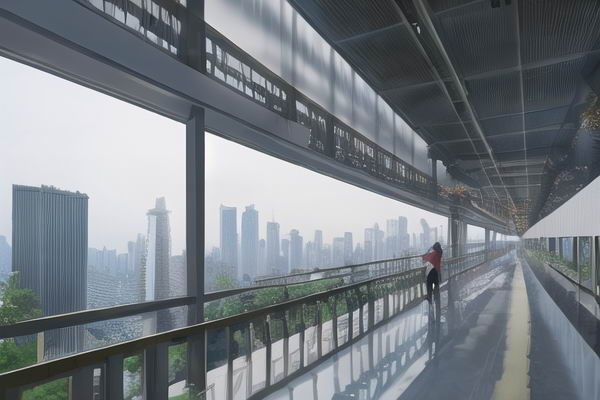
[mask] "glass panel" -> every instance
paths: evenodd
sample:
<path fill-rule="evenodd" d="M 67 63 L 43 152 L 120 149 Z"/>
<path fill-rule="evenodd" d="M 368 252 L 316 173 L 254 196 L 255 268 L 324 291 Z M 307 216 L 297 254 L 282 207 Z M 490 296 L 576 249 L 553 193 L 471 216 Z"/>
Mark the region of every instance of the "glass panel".
<path fill-rule="evenodd" d="M 251 393 L 254 393 L 266 386 L 267 351 L 266 344 L 266 322 L 264 318 L 262 318 L 252 322 L 251 327 L 251 345 L 252 357 L 251 374 L 252 378 L 251 385 Z"/>
<path fill-rule="evenodd" d="M 282 313 L 278 315 L 271 315 L 269 323 L 271 339 L 271 383 L 275 383 L 282 379 L 285 375 L 285 358 L 284 354 L 288 353 L 284 349 L 286 341 L 284 331 L 286 328 Z"/>
<path fill-rule="evenodd" d="M 441 242 L 442 232 L 446 232 L 447 218 L 436 215 L 330 178 L 213 135 L 206 135 L 205 267 L 206 287 L 208 292 L 234 288 L 302 281 L 325 278 L 317 269 L 370 262 L 419 252 L 422 246 L 430 247 L 436 239 Z M 286 297 L 282 288 L 277 288 L 264 295 L 245 295 L 207 306 L 206 314 L 210 319 L 254 309 L 258 298 L 270 305 Z M 341 149 L 343 158 L 353 156 L 352 161 L 371 169 L 374 149 L 367 143 L 360 140 L 352 142 L 357 150 Z M 320 280 L 303 287 L 288 287 L 288 296 L 292 297 L 301 293 L 314 293 L 332 288 Z M 287 281 L 278 278 L 295 272 L 312 272 Z M 327 193 L 327 196 L 307 196 L 306 193 Z M 307 123 L 311 110 L 306 107 Z M 362 210 L 359 214 L 350 210 Z"/>
<path fill-rule="evenodd" d="M 207 336 L 207 388 L 212 386 L 212 388 L 207 394 L 207 399 L 214 400 L 223 399 L 227 397 L 227 382 L 228 366 L 227 362 L 228 352 L 228 329 L 225 328 L 208 331 Z"/>
<path fill-rule="evenodd" d="M 187 343 L 182 343 L 180 344 L 168 346 L 168 374 L 169 384 L 168 395 L 170 400 L 188 400 L 190 396 L 187 384 Z"/>
<path fill-rule="evenodd" d="M 186 290 L 185 253 L 186 234 L 185 205 L 185 125 L 49 74 L 4 58 L 0 58 L 0 73 L 5 79 L 0 100 L 3 109 L 4 143 L 0 155 L 3 166 L 20 164 L 20 168 L 4 168 L 0 186 L 0 261 L 10 250 L 10 262 L 0 262 L 0 280 L 6 279 L 8 270 L 16 273 L 15 284 L 28 299 L 27 308 L 19 310 L 13 321 L 128 303 L 148 301 L 184 295 Z M 77 343 L 72 337 L 57 340 L 58 352 L 79 351 L 87 347 L 85 338 Z M 115 329 L 113 335 L 122 333 Z"/>
<path fill-rule="evenodd" d="M 124 400 L 134 400 L 141 399 L 143 392 L 143 385 L 144 379 L 143 375 L 144 369 L 144 357 L 142 353 L 124 358 L 123 363 L 123 392 Z"/>
<path fill-rule="evenodd" d="M 69 386 L 70 378 L 67 377 L 58 379 L 35 387 L 24 391 L 20 400 L 45 400 L 49 399 L 56 400 L 69 400 Z"/>
<path fill-rule="evenodd" d="M 250 349 L 250 345 L 249 341 L 250 337 L 249 327 L 246 325 L 245 325 L 232 328 L 231 345 L 230 350 L 231 354 L 233 371 L 232 376 L 232 392 L 234 400 L 244 400 L 248 395 L 249 383 L 249 361 L 248 357 Z"/>
<path fill-rule="evenodd" d="M 592 237 L 578 237 L 578 265 L 580 276 L 580 283 L 586 287 L 592 289 L 591 275 L 592 261 Z"/>

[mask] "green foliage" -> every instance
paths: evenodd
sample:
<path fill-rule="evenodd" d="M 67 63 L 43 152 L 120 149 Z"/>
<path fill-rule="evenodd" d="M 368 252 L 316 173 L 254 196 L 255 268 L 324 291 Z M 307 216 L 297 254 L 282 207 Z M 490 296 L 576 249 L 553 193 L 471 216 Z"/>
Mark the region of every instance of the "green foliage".
<path fill-rule="evenodd" d="M 36 341 L 18 345 L 13 339 L 9 339 L 0 341 L 0 373 L 5 372 L 35 364 L 37 357 L 37 346 Z"/>
<path fill-rule="evenodd" d="M 22 400 L 69 400 L 69 378 L 61 378 L 33 388 L 23 392 Z"/>
<path fill-rule="evenodd" d="M 13 273 L 9 278 L 7 282 L 0 283 L 0 297 L 2 304 L 0 307 L 0 325 L 12 324 L 17 322 L 42 316 L 42 312 L 39 308 L 39 303 L 36 295 L 31 289 L 20 289 L 18 286 L 18 273 Z M 23 343 L 18 343 L 13 339 L 7 339 L 0 341 L 0 373 L 24 367 L 35 363 L 37 358 L 37 347 L 35 339 L 27 341 L 23 337 Z"/>
<path fill-rule="evenodd" d="M 2 300 L 2 304 L 0 307 L 0 325 L 6 325 L 13 324 L 17 322 L 29 319 L 41 317 L 42 313 L 39 307 L 39 302 L 35 293 L 29 289 L 22 289 L 18 287 L 18 273 L 12 273 L 7 282 L 0 283 L 0 297 Z"/>
<path fill-rule="evenodd" d="M 138 373 L 141 371 L 143 359 L 142 355 L 133 355 L 135 356 L 131 356 L 124 359 L 123 364 L 124 369 L 128 371 L 129 373 L 134 374 Z"/>
<path fill-rule="evenodd" d="M 227 273 L 220 273 L 215 279 L 214 286 L 216 290 L 222 290 L 233 289 L 237 286 L 236 285 L 235 283 Z"/>
<path fill-rule="evenodd" d="M 187 365 L 187 343 L 181 343 L 181 344 L 169 346 L 168 356 L 169 362 L 168 372 L 169 374 L 169 380 L 173 379 L 181 372 L 186 369 Z"/>

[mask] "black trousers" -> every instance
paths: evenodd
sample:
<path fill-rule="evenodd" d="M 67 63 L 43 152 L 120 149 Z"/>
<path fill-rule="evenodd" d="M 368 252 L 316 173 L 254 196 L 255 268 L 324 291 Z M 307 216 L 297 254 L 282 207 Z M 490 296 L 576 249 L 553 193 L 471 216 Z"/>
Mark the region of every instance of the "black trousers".
<path fill-rule="evenodd" d="M 428 273 L 426 282 L 427 288 L 427 295 L 428 299 L 431 299 L 431 295 L 433 294 L 433 286 L 435 283 L 435 290 L 439 292 L 439 282 L 437 270 L 434 268 Z"/>

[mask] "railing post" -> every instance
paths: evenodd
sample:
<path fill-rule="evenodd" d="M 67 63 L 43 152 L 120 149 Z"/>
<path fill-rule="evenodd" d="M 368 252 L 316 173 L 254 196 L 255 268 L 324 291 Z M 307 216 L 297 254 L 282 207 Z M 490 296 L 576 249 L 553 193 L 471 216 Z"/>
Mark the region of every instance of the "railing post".
<path fill-rule="evenodd" d="M 190 387 L 190 391 L 192 395 L 200 393 L 206 389 L 206 339 L 207 331 L 203 330 L 200 334 L 188 337 L 187 341 L 188 371 L 188 384 Z"/>
<path fill-rule="evenodd" d="M 348 328 L 347 341 L 349 342 L 352 340 L 353 336 L 353 317 L 352 302 L 350 298 L 349 291 L 345 291 L 347 292 L 344 292 L 345 302 L 346 300 L 346 306 L 348 314 Z"/>
<path fill-rule="evenodd" d="M 225 330 L 226 344 L 227 366 L 227 381 L 226 400 L 233 400 L 233 359 L 232 348 L 231 343 L 233 339 L 233 334 L 232 334 L 230 326 L 227 326 L 223 329 Z"/>
<path fill-rule="evenodd" d="M 168 343 L 160 343 L 160 344 L 146 348 L 144 352 L 144 373 L 143 375 L 145 399 L 150 400 L 161 400 L 168 397 Z"/>
<path fill-rule="evenodd" d="M 337 309 L 337 300 L 335 296 L 334 294 L 334 296 L 330 296 L 328 299 L 328 303 L 330 303 L 330 306 L 332 313 L 332 332 L 334 343 L 334 348 L 337 349 L 338 347 L 338 342 Z M 333 304 L 331 304 L 332 301 Z"/>
<path fill-rule="evenodd" d="M 83 367 L 78 369 L 77 369 L 71 378 L 71 394 L 70 398 L 75 399 L 93 399 L 93 375 L 94 367 Z"/>
<path fill-rule="evenodd" d="M 317 310 L 316 315 L 317 341 L 317 359 L 320 359 L 322 356 L 322 312 L 321 314 L 322 303 L 321 301 L 317 301 L 316 306 Z"/>
<path fill-rule="evenodd" d="M 375 309 L 374 304 L 374 291 L 370 282 L 367 286 L 368 294 L 368 324 L 367 331 L 368 331 L 372 330 L 375 324 L 374 321 L 375 321 L 374 316 Z"/>
<path fill-rule="evenodd" d="M 107 400 L 123 400 L 123 360 L 124 358 L 122 354 L 111 356 L 106 360 L 106 390 Z"/>
<path fill-rule="evenodd" d="M 253 364 L 252 355 L 252 344 L 254 340 L 253 327 L 253 322 L 249 322 L 246 328 L 246 332 L 247 347 L 246 351 L 247 351 L 246 357 L 247 365 L 247 380 L 246 397 L 250 396 L 252 392 L 252 362 Z"/>
<path fill-rule="evenodd" d="M 287 377 L 289 372 L 289 329 L 287 316 L 286 312 L 282 312 L 283 332 L 283 350 L 284 372 L 284 377 Z"/>
<path fill-rule="evenodd" d="M 300 368 L 305 367 L 304 351 L 306 347 L 305 342 L 305 326 L 304 311 L 304 307 L 302 303 L 299 307 L 300 311 L 300 325 L 299 339 L 300 361 Z"/>
<path fill-rule="evenodd" d="M 270 314 L 265 318 L 264 331 L 264 338 L 266 349 L 266 374 L 265 387 L 268 388 L 271 384 L 272 355 L 272 345 L 270 329 Z"/>

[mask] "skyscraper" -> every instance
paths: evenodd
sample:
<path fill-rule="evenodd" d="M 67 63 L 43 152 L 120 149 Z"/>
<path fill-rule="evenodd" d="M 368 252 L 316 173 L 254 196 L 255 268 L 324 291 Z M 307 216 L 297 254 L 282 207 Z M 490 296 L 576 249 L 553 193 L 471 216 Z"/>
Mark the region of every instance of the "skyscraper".
<path fill-rule="evenodd" d="M 299 235 L 299 231 L 293 228 L 290 232 L 290 260 L 289 265 L 290 271 L 297 269 L 302 268 L 303 241 L 303 237 Z"/>
<path fill-rule="evenodd" d="M 345 232 L 344 235 L 344 265 L 349 265 L 353 264 L 353 242 L 352 233 L 350 232 Z"/>
<path fill-rule="evenodd" d="M 148 218 L 148 233 L 146 242 L 145 263 L 142 268 L 142 275 L 145 283 L 144 298 L 147 301 L 163 299 L 170 297 L 170 278 L 171 240 L 170 231 L 169 212 L 166 207 L 166 201 L 164 197 L 156 198 L 155 208 L 148 210 L 147 214 Z M 148 333 L 172 329 L 173 323 L 173 315 L 171 310 L 160 310 L 154 315 L 144 319 L 144 331 Z"/>
<path fill-rule="evenodd" d="M 394 258 L 398 256 L 400 252 L 399 223 L 399 219 L 390 219 L 386 221 L 386 236 L 385 240 L 386 246 L 386 258 Z"/>
<path fill-rule="evenodd" d="M 323 234 L 321 230 L 317 230 L 315 231 L 314 240 L 314 247 L 315 259 L 315 263 L 314 267 L 320 267 L 324 265 L 323 246 Z"/>
<path fill-rule="evenodd" d="M 398 229 L 399 233 L 399 250 L 402 252 L 407 251 L 410 247 L 410 236 L 408 232 L 408 221 L 406 217 L 402 216 L 398 217 L 399 225 Z"/>
<path fill-rule="evenodd" d="M 279 273 L 280 263 L 280 241 L 279 224 L 275 222 L 267 222 L 266 256 L 266 269 L 265 273 L 268 275 L 276 273 Z"/>
<path fill-rule="evenodd" d="M 281 270 L 283 274 L 289 273 L 290 267 L 290 240 L 285 238 L 284 237 L 281 241 Z"/>
<path fill-rule="evenodd" d="M 423 218 L 422 217 L 420 221 L 423 231 L 420 236 L 421 241 L 420 244 L 421 249 L 425 249 L 431 246 L 433 243 L 431 240 L 431 229 L 427 221 Z"/>
<path fill-rule="evenodd" d="M 45 316 L 84 310 L 86 306 L 88 232 L 88 196 L 82 193 L 65 191 L 49 186 L 36 187 L 13 185 L 13 211 L 12 215 L 13 227 L 13 271 L 19 271 L 19 283 L 21 287 L 32 289 L 38 296 L 41 308 Z M 44 356 L 49 359 L 68 352 L 80 351 L 83 343 L 82 329 L 78 327 L 71 327 L 60 330 L 46 332 L 44 340 Z"/>
<path fill-rule="evenodd" d="M 229 207 L 222 205 L 220 207 L 220 240 L 221 262 L 224 264 L 228 271 L 222 271 L 228 273 L 231 278 L 236 279 L 238 262 L 237 257 L 238 253 L 237 242 L 237 209 L 234 207 Z"/>
<path fill-rule="evenodd" d="M 262 275 L 266 274 L 266 242 L 263 238 L 259 240 L 258 251 L 258 264 L 257 268 L 258 270 L 257 275 Z"/>
<path fill-rule="evenodd" d="M 4 279 L 8 276 L 11 271 L 12 260 L 11 247 L 8 243 L 6 237 L 0 235 L 0 280 Z"/>
<path fill-rule="evenodd" d="M 241 265 L 242 275 L 246 274 L 252 279 L 257 276 L 259 236 L 258 213 L 253 204 L 246 207 L 246 208 L 242 215 L 241 234 Z"/>
<path fill-rule="evenodd" d="M 337 237 L 333 239 L 332 254 L 332 262 L 334 266 L 344 266 L 344 259 L 345 241 L 343 237 Z"/>

